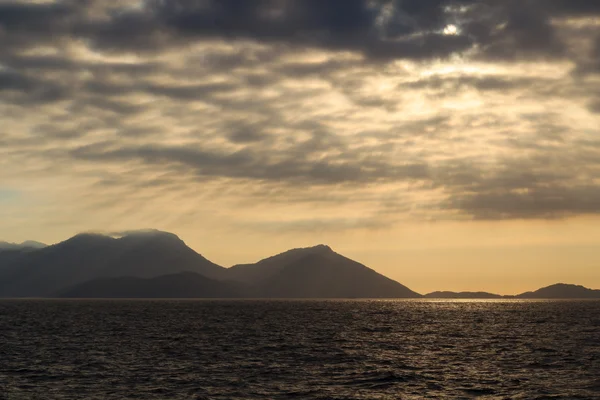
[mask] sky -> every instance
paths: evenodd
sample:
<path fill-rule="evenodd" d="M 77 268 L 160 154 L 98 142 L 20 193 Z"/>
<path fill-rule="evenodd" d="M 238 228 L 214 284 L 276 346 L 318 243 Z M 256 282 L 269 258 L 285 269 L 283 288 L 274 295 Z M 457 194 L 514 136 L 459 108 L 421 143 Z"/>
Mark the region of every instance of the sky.
<path fill-rule="evenodd" d="M 285 250 L 324 243 L 421 293 L 436 290 L 481 290 L 510 294 L 564 281 L 600 288 L 600 2 L 587 0 L 153 0 L 142 1 L 76 0 L 0 1 L 0 240 L 18 242 L 30 239 L 53 244 L 81 232 L 109 232 L 154 228 L 176 233 L 192 248 L 222 266 L 254 261 Z"/>

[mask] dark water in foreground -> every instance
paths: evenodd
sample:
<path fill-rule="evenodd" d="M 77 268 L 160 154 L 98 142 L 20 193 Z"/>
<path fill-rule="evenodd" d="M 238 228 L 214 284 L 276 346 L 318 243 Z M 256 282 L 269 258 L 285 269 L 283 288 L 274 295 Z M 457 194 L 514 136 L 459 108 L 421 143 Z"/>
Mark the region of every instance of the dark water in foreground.
<path fill-rule="evenodd" d="M 510 302 L 349 301 L 66 301 L 0 300 L 0 399 L 398 399 L 444 398 L 523 399 L 600 399 L 600 302 Z"/>

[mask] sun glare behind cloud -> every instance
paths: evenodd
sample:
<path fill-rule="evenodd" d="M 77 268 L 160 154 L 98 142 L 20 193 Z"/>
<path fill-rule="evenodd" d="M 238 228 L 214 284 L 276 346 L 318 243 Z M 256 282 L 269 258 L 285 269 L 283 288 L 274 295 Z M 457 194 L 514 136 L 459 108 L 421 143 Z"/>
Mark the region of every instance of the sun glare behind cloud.
<path fill-rule="evenodd" d="M 443 31 L 444 35 L 457 35 L 458 33 L 458 28 L 456 25 L 450 24 L 446 26 Z"/>

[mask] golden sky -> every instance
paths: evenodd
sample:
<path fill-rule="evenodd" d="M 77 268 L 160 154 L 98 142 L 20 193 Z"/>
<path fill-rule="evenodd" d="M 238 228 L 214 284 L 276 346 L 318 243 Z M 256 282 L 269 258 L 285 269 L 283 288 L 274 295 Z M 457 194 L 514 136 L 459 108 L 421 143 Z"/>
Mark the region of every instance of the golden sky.
<path fill-rule="evenodd" d="M 176 233 L 197 251 L 223 266 L 253 261 L 287 249 L 324 243 L 417 291 L 472 290 L 515 293 L 562 281 L 600 289 L 600 3 L 587 0 L 476 1 L 292 0 L 64 1 L 0 1 L 0 240 L 15 242 L 33 239 L 52 244 L 84 231 L 114 232 L 152 227 Z"/>

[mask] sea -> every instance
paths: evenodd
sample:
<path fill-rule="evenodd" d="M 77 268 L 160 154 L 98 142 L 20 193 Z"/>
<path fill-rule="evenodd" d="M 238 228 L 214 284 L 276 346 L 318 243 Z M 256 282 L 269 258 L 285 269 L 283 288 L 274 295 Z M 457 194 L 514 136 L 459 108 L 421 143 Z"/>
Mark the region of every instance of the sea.
<path fill-rule="evenodd" d="M 0 399 L 384 399 L 600 399 L 600 301 L 542 301 L 328 300 L 32 300 L 0 300 Z"/>

